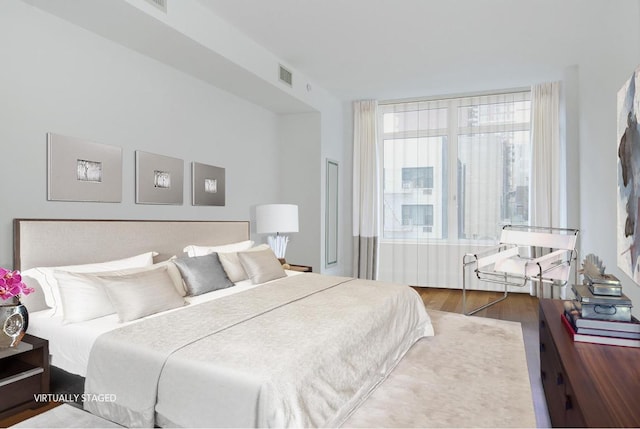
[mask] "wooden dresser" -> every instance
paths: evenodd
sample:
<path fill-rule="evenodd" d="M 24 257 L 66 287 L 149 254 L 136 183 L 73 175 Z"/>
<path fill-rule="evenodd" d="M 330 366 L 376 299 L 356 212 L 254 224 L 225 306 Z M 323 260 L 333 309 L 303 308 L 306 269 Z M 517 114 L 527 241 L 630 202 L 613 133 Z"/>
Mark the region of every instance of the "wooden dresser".
<path fill-rule="evenodd" d="M 541 376 L 552 425 L 556 427 L 640 427 L 640 348 L 633 348 L 573 342 L 560 319 L 563 309 L 563 302 L 559 300 L 540 299 L 540 358 Z"/>

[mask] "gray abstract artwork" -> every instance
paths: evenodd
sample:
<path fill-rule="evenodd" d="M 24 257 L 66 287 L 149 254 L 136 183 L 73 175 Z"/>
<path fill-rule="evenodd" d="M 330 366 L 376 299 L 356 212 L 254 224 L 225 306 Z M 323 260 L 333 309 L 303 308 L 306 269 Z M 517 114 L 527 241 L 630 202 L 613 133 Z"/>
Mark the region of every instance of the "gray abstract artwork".
<path fill-rule="evenodd" d="M 640 284 L 640 274 L 638 264 L 638 259 L 640 252 L 640 223 L 638 219 L 640 188 L 640 133 L 638 127 L 638 118 L 640 98 L 637 93 L 638 80 L 640 69 L 637 69 L 619 91 L 617 103 L 618 121 L 617 127 L 618 135 L 618 158 L 617 233 L 618 266 L 636 282 Z"/>

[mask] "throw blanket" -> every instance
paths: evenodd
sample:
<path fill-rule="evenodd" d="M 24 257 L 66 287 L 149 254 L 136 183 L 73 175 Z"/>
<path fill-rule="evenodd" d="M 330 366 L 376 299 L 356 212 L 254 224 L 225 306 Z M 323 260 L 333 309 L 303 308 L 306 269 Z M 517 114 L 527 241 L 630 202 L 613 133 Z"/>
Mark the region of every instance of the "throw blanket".
<path fill-rule="evenodd" d="M 91 352 L 84 393 L 115 395 L 115 402 L 84 402 L 88 411 L 128 427 L 153 427 L 155 422 L 162 426 L 209 427 L 214 426 L 270 427 L 277 426 L 338 426 L 389 373 L 415 341 L 423 336 L 433 335 L 433 329 L 420 296 L 409 287 L 375 281 L 308 274 L 286 278 L 248 291 L 189 307 L 115 330 L 99 337 Z"/>

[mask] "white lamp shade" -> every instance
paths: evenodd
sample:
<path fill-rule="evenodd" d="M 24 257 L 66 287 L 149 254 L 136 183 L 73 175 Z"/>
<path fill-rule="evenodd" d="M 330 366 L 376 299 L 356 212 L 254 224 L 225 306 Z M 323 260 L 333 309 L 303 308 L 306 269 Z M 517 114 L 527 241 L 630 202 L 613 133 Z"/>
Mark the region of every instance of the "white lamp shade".
<path fill-rule="evenodd" d="M 277 233 L 298 232 L 298 206 L 290 204 L 269 204 L 256 206 L 256 233 Z"/>

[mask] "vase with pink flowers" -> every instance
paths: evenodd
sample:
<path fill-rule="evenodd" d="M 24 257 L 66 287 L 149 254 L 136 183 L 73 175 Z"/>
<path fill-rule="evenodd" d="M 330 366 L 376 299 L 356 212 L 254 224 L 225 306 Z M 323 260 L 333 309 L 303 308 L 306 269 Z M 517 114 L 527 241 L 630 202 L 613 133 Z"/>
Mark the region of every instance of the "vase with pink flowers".
<path fill-rule="evenodd" d="M 26 308 L 20 301 L 20 296 L 31 294 L 34 290 L 26 285 L 23 281 L 19 271 L 0 268 L 0 348 L 14 347 L 19 344 L 25 333 L 28 326 L 28 312 Z"/>

